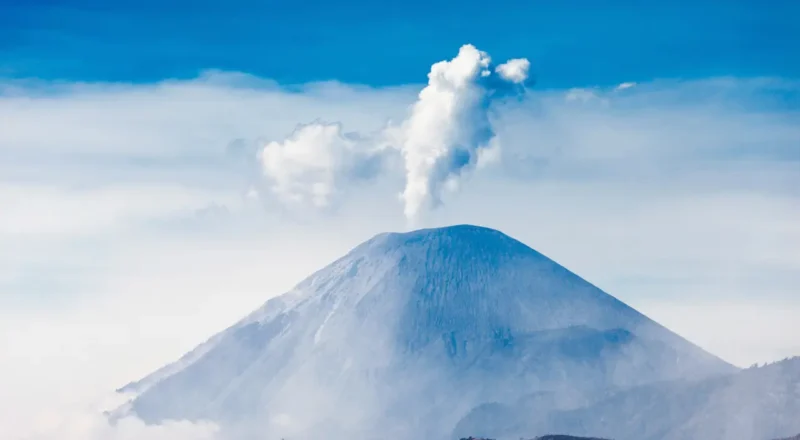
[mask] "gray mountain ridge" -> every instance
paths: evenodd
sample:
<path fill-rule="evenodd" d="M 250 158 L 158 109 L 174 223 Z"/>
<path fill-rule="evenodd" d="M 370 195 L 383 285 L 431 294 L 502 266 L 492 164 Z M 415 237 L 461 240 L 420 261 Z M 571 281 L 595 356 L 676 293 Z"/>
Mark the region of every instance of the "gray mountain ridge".
<path fill-rule="evenodd" d="M 784 438 L 800 431 L 800 356 L 764 366 L 698 380 L 679 380 L 650 384 L 619 391 L 606 398 L 580 408 L 561 410 L 531 406 L 528 402 L 520 401 L 510 405 L 488 404 L 477 407 L 457 425 L 455 432 L 475 432 L 477 436 L 491 431 L 493 439 L 517 439 L 531 432 L 567 432 L 572 435 L 601 437 L 622 440 L 681 440 L 702 439 L 757 440 Z"/>
<path fill-rule="evenodd" d="M 477 226 L 457 226 L 378 235 L 361 245 L 211 339 L 175 363 L 121 389 L 139 394 L 123 411 L 135 414 L 150 424 L 170 419 L 211 420 L 244 438 L 252 431 L 278 438 L 350 437 L 367 438 L 449 438 L 464 417 L 486 404 L 513 405 L 523 400 L 548 412 L 575 411 L 597 405 L 622 391 L 673 380 L 697 380 L 733 372 L 737 369 L 693 345 L 529 247 L 497 231 Z"/>

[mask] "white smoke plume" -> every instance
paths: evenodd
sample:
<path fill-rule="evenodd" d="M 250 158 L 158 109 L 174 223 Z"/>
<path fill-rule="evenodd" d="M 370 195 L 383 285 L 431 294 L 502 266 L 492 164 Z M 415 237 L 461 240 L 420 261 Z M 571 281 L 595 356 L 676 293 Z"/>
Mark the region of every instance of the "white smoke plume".
<path fill-rule="evenodd" d="M 472 45 L 463 45 L 454 59 L 436 63 L 431 68 L 428 85 L 421 91 L 409 118 L 402 124 L 400 149 L 404 158 L 406 173 L 406 186 L 402 195 L 405 205 L 404 214 L 409 218 L 416 217 L 421 210 L 439 205 L 444 187 L 456 185 L 461 174 L 476 164 L 481 150 L 489 148 L 494 137 L 488 113 L 489 105 L 493 96 L 503 89 L 504 83 L 521 84 L 527 77 L 529 62 L 523 59 L 512 60 L 497 67 L 495 76 L 490 69 L 491 60 L 489 56 Z"/>
<path fill-rule="evenodd" d="M 389 126 L 374 135 L 344 134 L 339 124 L 314 123 L 301 126 L 282 142 L 270 142 L 260 152 L 263 171 L 272 185 L 271 189 L 283 201 L 306 203 L 319 207 L 327 206 L 342 184 L 353 179 L 374 177 L 383 161 L 380 157 L 399 151 L 404 164 L 406 185 L 402 193 L 405 217 L 412 219 L 425 210 L 440 205 L 444 190 L 457 188 L 463 174 L 480 163 L 498 158 L 499 149 L 489 117 L 490 105 L 493 99 L 521 90 L 528 77 L 530 62 L 526 59 L 514 59 L 493 68 L 488 54 L 471 45 L 463 45 L 453 60 L 434 63 L 428 75 L 428 85 L 422 89 L 407 118 L 399 124 Z M 386 148 L 388 143 L 395 148 Z"/>

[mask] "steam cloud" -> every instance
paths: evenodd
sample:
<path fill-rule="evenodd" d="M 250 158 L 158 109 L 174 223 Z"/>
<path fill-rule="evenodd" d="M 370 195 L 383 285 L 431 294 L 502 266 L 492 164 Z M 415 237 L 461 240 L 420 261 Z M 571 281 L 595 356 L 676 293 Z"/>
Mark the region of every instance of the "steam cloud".
<path fill-rule="evenodd" d="M 489 116 L 490 104 L 495 99 L 520 90 L 527 79 L 530 66 L 528 59 L 513 59 L 492 69 L 491 59 L 488 54 L 471 45 L 463 45 L 453 60 L 434 63 L 428 75 L 428 84 L 419 94 L 406 119 L 396 126 L 388 126 L 375 135 L 344 134 L 340 125 L 317 122 L 301 126 L 282 142 L 270 142 L 260 152 L 263 171 L 272 184 L 271 190 L 284 201 L 306 203 L 319 207 L 326 206 L 342 184 L 353 179 L 374 177 L 383 162 L 381 156 L 399 153 L 404 165 L 405 185 L 402 195 L 405 216 L 411 220 L 423 211 L 440 205 L 445 189 L 456 189 L 461 178 L 466 172 L 488 159 L 497 157 L 498 147 Z"/>
<path fill-rule="evenodd" d="M 495 89 L 500 90 L 502 82 L 521 83 L 527 78 L 529 62 L 525 60 L 512 60 L 497 67 L 497 76 L 493 76 L 490 67 L 491 59 L 487 54 L 470 45 L 463 45 L 454 60 L 440 62 L 433 65 L 429 74 L 428 86 L 421 91 L 409 117 L 402 125 L 402 142 L 400 146 L 406 168 L 406 186 L 402 195 L 405 205 L 405 216 L 412 219 L 423 209 L 440 205 L 443 188 L 457 185 L 460 175 L 478 161 L 480 150 L 489 148 L 494 135 L 487 112 Z"/>

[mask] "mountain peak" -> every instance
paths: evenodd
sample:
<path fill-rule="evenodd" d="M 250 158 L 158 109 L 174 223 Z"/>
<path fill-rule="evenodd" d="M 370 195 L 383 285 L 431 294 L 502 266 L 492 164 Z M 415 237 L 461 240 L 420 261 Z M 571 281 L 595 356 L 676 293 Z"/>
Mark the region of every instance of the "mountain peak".
<path fill-rule="evenodd" d="M 479 242 L 484 241 L 510 244 L 514 243 L 522 245 L 522 243 L 497 230 L 486 227 L 467 224 L 458 224 L 442 227 L 418 229 L 406 232 L 391 232 L 378 234 L 366 243 L 375 241 L 380 242 L 389 242 L 393 244 L 413 243 L 423 241 L 448 239 L 453 240 Z"/>
<path fill-rule="evenodd" d="M 485 227 L 465 224 L 444 227 L 420 229 L 407 232 L 394 232 L 379 234 L 356 248 L 347 256 L 362 255 L 372 258 L 383 258 L 401 255 L 405 257 L 405 262 L 409 263 L 413 260 L 419 262 L 431 262 L 436 261 L 454 263 L 462 266 L 469 264 L 497 265 L 496 269 L 500 269 L 501 265 L 511 259 L 525 257 L 538 260 L 542 263 L 554 267 L 558 265 L 541 254 L 517 240 L 497 230 Z M 448 266 L 435 269 L 438 271 Z"/>
<path fill-rule="evenodd" d="M 306 279 L 285 295 L 271 299 L 261 308 L 185 356 L 179 362 L 130 387 L 144 392 L 131 404 L 131 410 L 149 422 L 170 419 L 210 419 L 224 423 L 249 417 L 256 424 L 263 420 L 271 432 L 285 432 L 287 419 L 292 426 L 313 427 L 324 433 L 330 423 L 398 430 L 402 435 L 419 436 L 422 432 L 441 439 L 468 410 L 484 402 L 515 400 L 533 392 L 558 393 L 560 405 L 591 398 L 609 389 L 680 377 L 725 371 L 731 367 L 691 344 L 522 243 L 498 231 L 468 224 L 446 227 L 377 235 Z M 284 421 L 271 426 L 271 416 Z"/>
<path fill-rule="evenodd" d="M 453 225 L 419 229 L 406 232 L 398 232 L 388 233 L 388 235 L 396 235 L 408 237 L 433 236 L 445 236 L 465 238 L 473 238 L 481 236 L 488 237 L 495 237 L 499 235 L 509 238 L 511 238 L 497 230 L 487 227 L 468 224 L 455 224 Z"/>

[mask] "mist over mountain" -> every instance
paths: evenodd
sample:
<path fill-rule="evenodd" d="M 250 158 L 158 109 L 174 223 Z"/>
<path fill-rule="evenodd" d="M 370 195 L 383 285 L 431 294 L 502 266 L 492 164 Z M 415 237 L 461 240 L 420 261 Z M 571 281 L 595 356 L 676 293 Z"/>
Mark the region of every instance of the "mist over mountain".
<path fill-rule="evenodd" d="M 446 439 L 467 428 L 503 431 L 462 433 L 495 437 L 505 434 L 531 437 L 549 432 L 574 432 L 573 419 L 591 435 L 622 432 L 624 438 L 640 429 L 634 419 L 618 432 L 606 426 L 615 408 L 663 398 L 662 393 L 679 393 L 670 381 L 728 380 L 737 369 L 693 345 L 529 247 L 497 231 L 475 226 L 460 226 L 377 235 L 216 336 L 174 363 L 122 389 L 139 395 L 119 412 L 134 414 L 151 424 L 172 419 L 213 421 L 243 439 L 256 432 L 259 438 L 310 438 L 322 437 Z M 499 420 L 513 421 L 516 425 L 493 426 Z M 571 430 L 544 430 L 564 426 Z M 683 403 L 677 398 L 664 404 Z M 653 407 L 652 417 L 662 415 Z"/>

